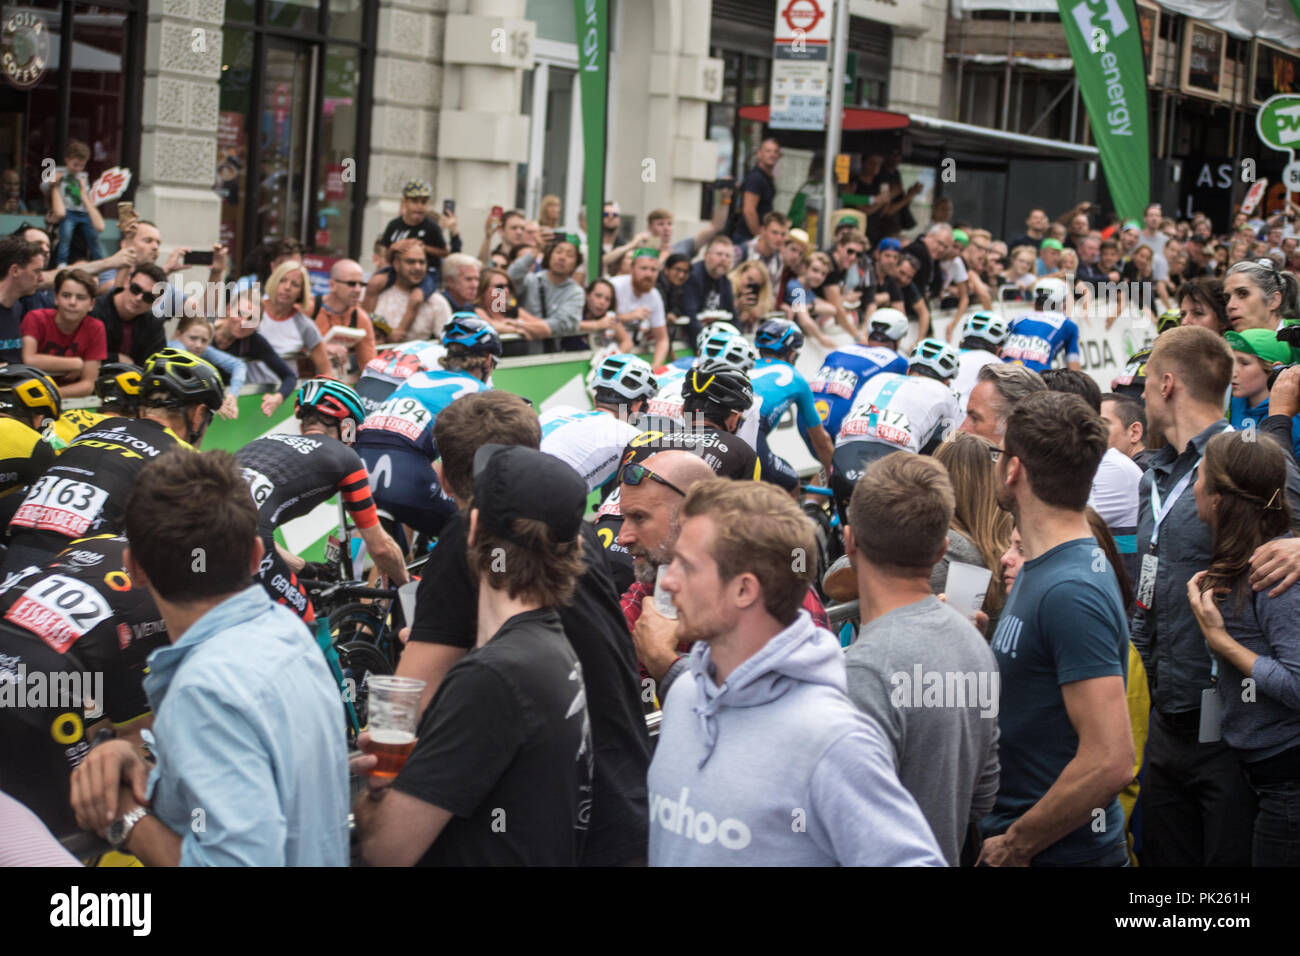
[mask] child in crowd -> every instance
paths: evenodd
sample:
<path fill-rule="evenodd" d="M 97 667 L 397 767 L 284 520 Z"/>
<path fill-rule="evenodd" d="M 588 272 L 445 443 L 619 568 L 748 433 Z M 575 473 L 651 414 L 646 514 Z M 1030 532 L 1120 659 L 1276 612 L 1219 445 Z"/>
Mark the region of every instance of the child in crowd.
<path fill-rule="evenodd" d="M 206 360 L 228 376 L 229 384 L 224 402 L 218 412 L 222 417 L 233 420 L 238 417 L 237 397 L 245 382 L 247 371 L 244 361 L 212 345 L 213 329 L 208 319 L 201 315 L 191 315 L 181 318 L 174 338 L 167 343 L 168 347 L 187 351 Z"/>
<path fill-rule="evenodd" d="M 89 197 L 90 187 L 86 166 L 91 157 L 90 148 L 80 140 L 69 140 L 65 151 L 64 166 L 56 169 L 50 193 L 50 201 L 53 218 L 60 223 L 58 245 L 54 264 L 63 264 L 69 261 L 73 236 L 80 233 L 86 245 L 86 258 L 92 261 L 104 258 L 98 235 L 106 228 L 101 215 Z"/>

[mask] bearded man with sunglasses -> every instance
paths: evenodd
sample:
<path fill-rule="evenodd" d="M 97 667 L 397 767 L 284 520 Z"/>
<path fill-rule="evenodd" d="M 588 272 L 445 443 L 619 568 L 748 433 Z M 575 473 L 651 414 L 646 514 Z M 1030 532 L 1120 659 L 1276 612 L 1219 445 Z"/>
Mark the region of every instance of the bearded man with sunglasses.
<path fill-rule="evenodd" d="M 155 264 L 145 263 L 135 267 L 125 287 L 107 292 L 97 298 L 89 314 L 104 323 L 109 360 L 143 366 L 148 358 L 166 347 L 165 320 L 154 314 L 151 307 L 167 287 L 167 274 Z"/>

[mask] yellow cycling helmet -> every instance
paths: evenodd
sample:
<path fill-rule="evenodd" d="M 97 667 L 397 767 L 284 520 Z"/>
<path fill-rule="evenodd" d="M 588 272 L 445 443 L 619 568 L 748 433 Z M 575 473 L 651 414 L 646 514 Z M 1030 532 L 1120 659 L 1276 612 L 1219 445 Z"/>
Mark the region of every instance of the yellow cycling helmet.
<path fill-rule="evenodd" d="M 61 413 L 61 396 L 55 383 L 46 373 L 33 367 L 21 364 L 10 364 L 0 370 L 0 412 L 10 413 L 29 421 L 39 412 L 53 418 L 58 418 Z"/>
<path fill-rule="evenodd" d="M 224 399 L 225 389 L 218 370 L 206 361 L 188 352 L 171 348 L 164 348 L 147 359 L 141 373 L 140 384 L 141 397 L 151 406 L 174 407 L 187 407 L 203 405 L 214 411 L 220 407 Z"/>
<path fill-rule="evenodd" d="M 141 370 L 133 364 L 114 362 L 101 363 L 94 387 L 94 393 L 100 400 L 102 408 L 114 407 L 127 415 L 134 415 L 138 407 L 140 395 Z"/>

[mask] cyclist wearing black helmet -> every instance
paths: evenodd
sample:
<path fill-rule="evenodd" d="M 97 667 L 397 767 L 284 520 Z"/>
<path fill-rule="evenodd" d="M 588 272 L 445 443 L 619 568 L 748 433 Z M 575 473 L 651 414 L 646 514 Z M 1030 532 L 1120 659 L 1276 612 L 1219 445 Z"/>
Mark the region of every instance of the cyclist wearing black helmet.
<path fill-rule="evenodd" d="M 48 440 L 60 452 L 86 430 L 110 417 L 136 417 L 139 406 L 141 371 L 137 366 L 118 362 L 106 362 L 101 364 L 93 389 L 100 402 L 98 409 L 86 408 L 68 409 L 51 425 Z"/>
<path fill-rule="evenodd" d="M 789 320 L 773 318 L 766 321 L 758 328 L 755 341 L 760 357 L 749 377 L 755 392 L 762 399 L 757 452 L 762 466 L 763 478 L 791 491 L 798 490 L 798 476 L 788 462 L 774 454 L 768 446 L 768 437 L 790 406 L 794 404 L 800 434 L 809 451 L 829 474 L 833 449 L 831 440 L 822 425 L 813 394 L 807 380 L 794 367 L 805 338 L 797 325 Z"/>
<path fill-rule="evenodd" d="M 184 351 L 164 349 L 148 358 L 142 373 L 139 418 L 109 418 L 84 431 L 59 456 L 42 477 L 35 482 L 9 525 L 10 546 L 3 565 L 6 573 L 49 561 L 73 539 L 93 534 L 122 531 L 123 508 L 140 470 L 146 463 L 177 446 L 197 447 L 225 395 L 219 373 L 212 365 Z"/>
<path fill-rule="evenodd" d="M 689 371 L 682 387 L 683 409 L 687 424 L 686 430 L 697 438 L 696 450 L 719 476 L 737 479 L 759 479 L 761 474 L 755 450 L 735 433 L 740 426 L 743 414 L 754 404 L 754 390 L 747 375 L 724 361 L 710 358 Z"/>
<path fill-rule="evenodd" d="M 357 432 L 356 449 L 368 471 L 371 491 L 383 518 L 391 519 L 435 537 L 456 509 L 454 500 L 444 493 L 431 465 L 438 457 L 432 429 L 437 415 L 456 398 L 484 390 L 503 348 L 494 327 L 471 312 L 457 312 L 443 329 L 442 343 L 446 351 L 439 360 L 443 370 L 416 373 L 395 389 L 385 402 L 365 417 Z"/>
<path fill-rule="evenodd" d="M 29 366 L 12 364 L 0 369 L 0 517 L 7 523 L 24 498 L 20 492 L 43 474 L 53 462 L 56 450 L 42 439 L 40 430 L 46 421 L 57 419 L 60 413 L 61 401 L 57 387 L 47 374 Z"/>
<path fill-rule="evenodd" d="M 297 613 L 307 624 L 315 621 L 314 608 L 296 576 L 306 562 L 275 544 L 274 530 L 282 524 L 305 514 L 339 493 L 377 567 L 399 585 L 409 580 L 400 547 L 380 525 L 365 465 L 352 447 L 358 426 L 365 418 L 359 398 L 351 387 L 333 379 L 315 378 L 304 381 L 296 394 L 295 415 L 300 421 L 301 434 L 268 434 L 246 445 L 235 454 L 260 515 L 258 532 L 266 551 L 257 576 L 271 596 Z"/>

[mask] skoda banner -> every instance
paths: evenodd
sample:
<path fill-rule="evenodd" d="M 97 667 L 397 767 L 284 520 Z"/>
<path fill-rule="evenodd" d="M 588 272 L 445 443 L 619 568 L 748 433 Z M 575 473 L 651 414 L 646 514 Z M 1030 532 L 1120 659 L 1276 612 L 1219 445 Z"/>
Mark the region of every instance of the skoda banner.
<path fill-rule="evenodd" d="M 576 31 L 579 42 L 579 68 L 584 160 L 584 191 L 588 248 L 585 252 L 586 262 L 593 263 L 599 261 L 605 184 L 605 166 L 607 123 L 607 88 L 609 45 L 608 23 L 608 0 L 575 0 Z"/>
<path fill-rule="evenodd" d="M 1059 0 L 1060 13 L 1077 78 L 1111 195 L 1120 217 L 1140 219 L 1149 200 L 1149 149 L 1146 77 L 1141 36 L 1133 0 Z"/>

